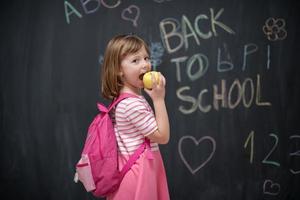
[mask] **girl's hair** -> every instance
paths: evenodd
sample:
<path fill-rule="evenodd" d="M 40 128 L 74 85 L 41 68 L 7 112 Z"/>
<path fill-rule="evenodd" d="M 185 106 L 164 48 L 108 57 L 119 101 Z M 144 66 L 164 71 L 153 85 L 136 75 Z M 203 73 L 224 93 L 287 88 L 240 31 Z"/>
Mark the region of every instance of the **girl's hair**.
<path fill-rule="evenodd" d="M 143 46 L 149 55 L 150 55 L 149 49 L 146 43 L 142 39 L 135 35 L 130 35 L 120 35 L 116 36 L 110 40 L 106 48 L 101 73 L 101 92 L 103 97 L 107 99 L 112 99 L 118 96 L 123 85 L 122 79 L 120 74 L 121 66 L 121 62 L 124 57 L 130 54 L 137 53 Z"/>

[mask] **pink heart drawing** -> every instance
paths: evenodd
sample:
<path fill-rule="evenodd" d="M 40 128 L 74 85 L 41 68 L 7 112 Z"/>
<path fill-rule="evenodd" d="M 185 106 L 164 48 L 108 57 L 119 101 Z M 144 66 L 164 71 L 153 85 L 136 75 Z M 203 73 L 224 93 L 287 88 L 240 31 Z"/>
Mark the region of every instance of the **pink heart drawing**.
<path fill-rule="evenodd" d="M 215 152 L 216 148 L 216 144 L 215 140 L 211 137 L 209 136 L 205 136 L 197 140 L 192 136 L 184 136 L 179 140 L 178 147 L 179 154 L 183 162 L 188 169 L 193 175 L 208 163 L 212 158 Z M 210 154 L 204 162 L 193 169 L 189 163 L 187 161 L 185 157 L 182 152 L 182 142 L 187 139 L 190 140 L 192 140 L 196 146 L 198 146 L 203 142 L 207 140 L 207 141 L 211 142 L 212 146 L 212 150 Z"/>
<path fill-rule="evenodd" d="M 140 13 L 140 8 L 135 5 L 130 5 L 130 6 L 122 11 L 121 17 L 125 20 L 132 21 L 134 26 L 136 27 L 137 25 L 137 21 L 139 17 Z"/>
<path fill-rule="evenodd" d="M 265 194 L 272 195 L 274 196 L 279 194 L 280 192 L 280 184 L 276 183 L 275 183 L 271 180 L 268 179 L 267 181 L 266 179 L 263 185 L 263 193 Z"/>

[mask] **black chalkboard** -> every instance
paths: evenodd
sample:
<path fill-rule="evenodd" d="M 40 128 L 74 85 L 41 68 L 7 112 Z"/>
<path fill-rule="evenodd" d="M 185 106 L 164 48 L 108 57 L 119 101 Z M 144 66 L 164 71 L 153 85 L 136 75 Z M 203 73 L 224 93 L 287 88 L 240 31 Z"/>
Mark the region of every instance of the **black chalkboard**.
<path fill-rule="evenodd" d="M 110 38 L 117 34 L 134 33 L 145 39 L 151 48 L 153 69 L 160 71 L 167 77 L 167 105 L 171 126 L 171 139 L 169 144 L 160 147 L 166 168 L 171 199 L 178 200 L 196 199 L 215 200 L 300 200 L 300 133 L 299 106 L 300 94 L 299 45 L 300 23 L 297 4 L 292 1 L 262 1 L 162 0 L 132 1 L 114 0 L 77 0 L 29 1 L 6 1 L 1 3 L 1 54 L 1 101 L 1 137 L 0 141 L 1 175 L 1 195 L 11 199 L 94 199 L 81 185 L 73 183 L 74 167 L 80 156 L 87 128 L 97 111 L 96 102 L 103 101 L 99 91 L 100 69 L 105 46 Z"/>

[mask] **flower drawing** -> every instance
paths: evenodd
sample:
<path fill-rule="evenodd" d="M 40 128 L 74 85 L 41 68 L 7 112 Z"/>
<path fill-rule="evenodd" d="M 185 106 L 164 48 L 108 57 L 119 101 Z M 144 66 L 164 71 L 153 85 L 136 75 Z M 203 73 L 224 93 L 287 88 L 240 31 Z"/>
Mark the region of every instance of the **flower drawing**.
<path fill-rule="evenodd" d="M 270 41 L 282 40 L 286 38 L 287 36 L 287 32 L 285 29 L 285 20 L 280 18 L 276 19 L 272 18 L 268 18 L 266 21 L 264 26 L 263 27 L 263 31 L 267 37 Z"/>

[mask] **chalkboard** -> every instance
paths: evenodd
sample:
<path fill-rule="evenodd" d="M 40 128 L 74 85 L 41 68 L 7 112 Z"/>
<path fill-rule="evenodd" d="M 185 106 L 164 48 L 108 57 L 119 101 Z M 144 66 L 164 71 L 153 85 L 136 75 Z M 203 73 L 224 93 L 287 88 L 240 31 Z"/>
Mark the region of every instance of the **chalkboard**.
<path fill-rule="evenodd" d="M 167 80 L 167 107 L 170 118 L 171 138 L 169 144 L 160 146 L 166 169 L 171 200 L 201 199 L 210 200 L 300 200 L 300 105 L 299 36 L 300 32 L 299 7 L 294 1 L 263 1 L 161 0 L 128 1 L 118 0 L 67 0 L 29 1 L 6 1 L 1 3 L 1 83 L 1 137 L 0 141 L 1 175 L 1 195 L 11 199 L 79 199 L 95 199 L 91 194 L 87 193 L 81 185 L 73 183 L 74 167 L 79 158 L 86 135 L 87 127 L 97 112 L 96 102 L 104 101 L 100 94 L 100 67 L 107 42 L 117 34 L 134 33 L 143 38 L 150 46 L 153 69 L 163 72 Z"/>

